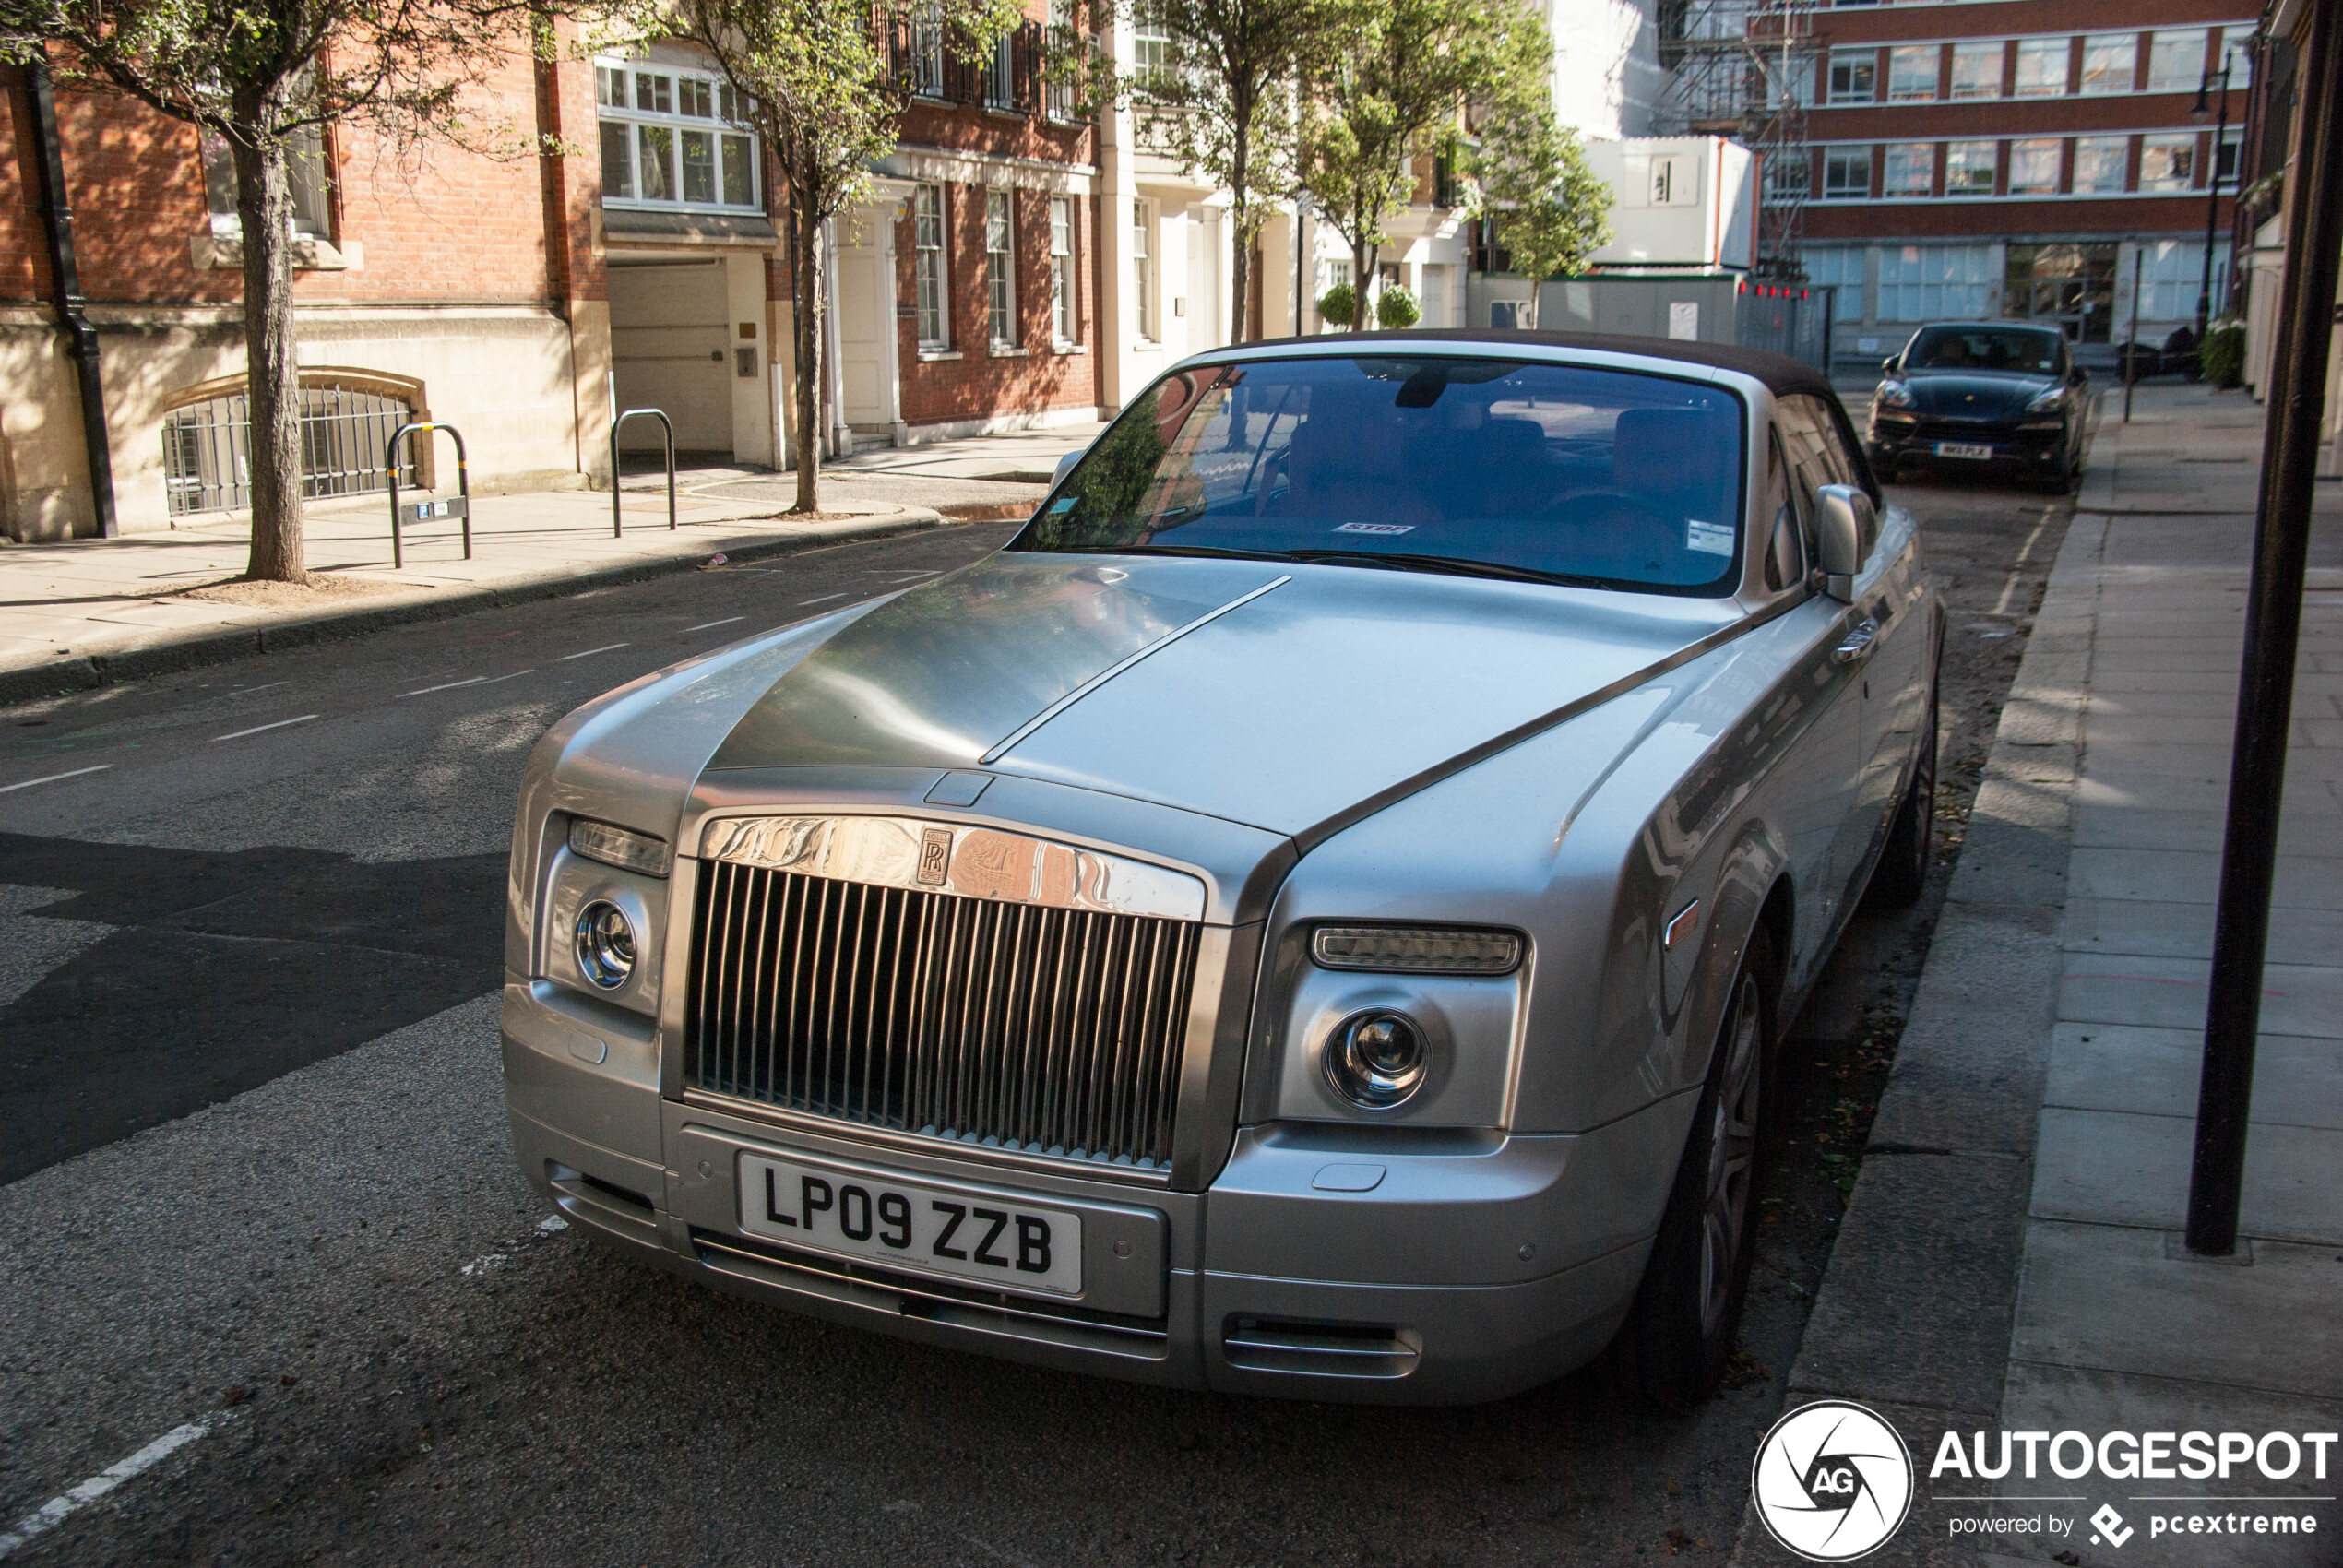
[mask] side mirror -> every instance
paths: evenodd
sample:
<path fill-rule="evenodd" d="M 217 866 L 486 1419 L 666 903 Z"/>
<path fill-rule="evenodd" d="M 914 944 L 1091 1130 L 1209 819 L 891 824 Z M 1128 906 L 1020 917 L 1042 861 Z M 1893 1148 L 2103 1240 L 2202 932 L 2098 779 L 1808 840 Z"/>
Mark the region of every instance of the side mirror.
<path fill-rule="evenodd" d="M 1895 376 L 1899 371 L 1899 356 L 1891 356 L 1883 361 L 1881 368 L 1883 375 Z"/>
<path fill-rule="evenodd" d="M 1062 482 L 1085 454 L 1082 449 L 1064 454 L 1056 462 L 1050 485 L 1054 489 Z"/>
<path fill-rule="evenodd" d="M 1826 576 L 1825 592 L 1841 602 L 1853 601 L 1853 579 L 1860 572 L 1878 532 L 1876 514 L 1869 494 L 1856 486 L 1833 484 L 1816 490 L 1816 522 L 1819 564 Z"/>

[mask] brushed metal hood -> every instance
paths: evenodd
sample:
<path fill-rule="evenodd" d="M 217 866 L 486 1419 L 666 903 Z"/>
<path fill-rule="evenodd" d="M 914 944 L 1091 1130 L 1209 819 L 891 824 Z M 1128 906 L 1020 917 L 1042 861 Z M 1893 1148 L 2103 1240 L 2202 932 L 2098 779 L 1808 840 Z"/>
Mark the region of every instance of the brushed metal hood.
<path fill-rule="evenodd" d="M 1145 800 L 1296 837 L 1555 711 L 1601 695 L 1732 628 L 1744 615 L 1735 601 L 1591 591 L 1385 570 L 1186 558 L 1004 553 L 893 600 L 848 626 L 779 680 L 718 749 L 710 770 L 818 766 L 974 767 Z M 1036 726 L 1031 721 L 1092 681 L 1098 683 Z"/>

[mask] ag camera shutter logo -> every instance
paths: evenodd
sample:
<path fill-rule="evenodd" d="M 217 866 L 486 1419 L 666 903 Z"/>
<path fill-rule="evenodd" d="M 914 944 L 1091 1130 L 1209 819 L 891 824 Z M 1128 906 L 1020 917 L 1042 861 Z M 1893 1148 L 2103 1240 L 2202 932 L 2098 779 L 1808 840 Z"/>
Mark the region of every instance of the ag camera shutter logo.
<path fill-rule="evenodd" d="M 1869 1554 L 1893 1536 L 1908 1515 L 1914 1491 L 1914 1472 L 1906 1446 L 1893 1427 L 1872 1410 L 1850 1402 L 1828 1400 L 1808 1404 L 1783 1415 L 1760 1443 L 1753 1467 L 1753 1496 L 1760 1519 L 1778 1542 L 1802 1560 L 1823 1562 L 1849 1562 Z"/>

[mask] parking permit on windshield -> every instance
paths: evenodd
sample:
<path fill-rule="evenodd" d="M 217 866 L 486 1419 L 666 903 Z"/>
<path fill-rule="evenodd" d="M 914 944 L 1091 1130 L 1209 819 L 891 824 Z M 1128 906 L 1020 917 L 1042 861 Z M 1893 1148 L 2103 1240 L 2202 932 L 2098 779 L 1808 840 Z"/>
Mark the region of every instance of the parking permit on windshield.
<path fill-rule="evenodd" d="M 1398 535 L 1413 530 L 1413 525 L 1401 525 L 1352 522 L 1346 522 L 1336 526 L 1332 531 L 1342 533 L 1379 535 Z"/>
<path fill-rule="evenodd" d="M 1686 519 L 1686 549 L 1695 552 L 1730 556 L 1734 549 L 1735 529 L 1728 525 L 1719 525 L 1696 519 Z"/>

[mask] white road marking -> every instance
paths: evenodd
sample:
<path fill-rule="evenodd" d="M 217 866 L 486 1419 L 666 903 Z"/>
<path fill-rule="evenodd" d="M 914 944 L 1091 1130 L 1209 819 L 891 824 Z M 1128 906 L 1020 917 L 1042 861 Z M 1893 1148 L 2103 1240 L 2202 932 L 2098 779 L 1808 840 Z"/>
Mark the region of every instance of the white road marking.
<path fill-rule="evenodd" d="M 271 689 L 288 683 L 288 681 L 281 681 L 256 685 L 232 688 L 232 692 L 239 695 L 256 691 Z"/>
<path fill-rule="evenodd" d="M 2040 539 L 2056 507 L 2054 504 L 2044 508 L 2042 516 L 2024 542 L 2015 564 L 2009 573 L 1992 614 L 2006 614 L 2023 572 L 2035 545 Z"/>
<path fill-rule="evenodd" d="M 250 728 L 212 738 L 215 742 L 227 741 L 313 720 L 321 716 L 312 714 Z"/>
<path fill-rule="evenodd" d="M 436 685 L 398 694 L 401 698 L 422 695 L 425 695 L 482 683 L 486 681 L 486 677 L 473 677 L 466 680 Z"/>
<path fill-rule="evenodd" d="M 743 614 L 708 623 L 684 629 L 688 633 L 732 624 L 747 619 Z"/>
<path fill-rule="evenodd" d="M 547 1217 L 541 1220 L 537 1228 L 540 1232 L 553 1233 L 568 1229 L 568 1221 L 560 1216 L 556 1215 Z"/>
<path fill-rule="evenodd" d="M 3 793 L 109 769 L 113 765 L 95 765 L 61 773 L 26 780 L 0 787 L 0 793 Z"/>
<path fill-rule="evenodd" d="M 561 657 L 558 661 L 567 661 L 624 647 L 630 646 L 626 641 L 589 649 Z"/>
<path fill-rule="evenodd" d="M 830 601 L 839 598 L 847 597 L 846 593 L 840 592 L 798 601 L 801 606 Z"/>
<path fill-rule="evenodd" d="M 893 576 L 889 580 L 898 582 L 911 580 L 928 576 L 940 575 L 940 568 L 903 574 Z"/>
<path fill-rule="evenodd" d="M 161 1462 L 172 1454 L 208 1434 L 226 1414 L 220 1411 L 179 1426 L 96 1476 L 84 1480 L 17 1522 L 9 1531 L 0 1533 L 0 1558 L 5 1558 L 56 1526 L 75 1512 Z"/>

